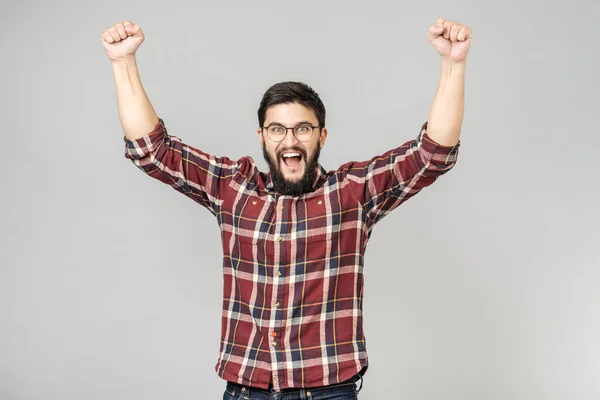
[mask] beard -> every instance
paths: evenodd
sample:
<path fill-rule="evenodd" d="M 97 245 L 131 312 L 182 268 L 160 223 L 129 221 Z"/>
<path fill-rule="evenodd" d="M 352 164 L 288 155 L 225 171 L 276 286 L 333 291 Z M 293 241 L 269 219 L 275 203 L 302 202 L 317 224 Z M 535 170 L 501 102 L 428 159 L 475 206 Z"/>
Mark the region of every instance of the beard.
<path fill-rule="evenodd" d="M 306 153 L 303 149 L 297 148 L 285 149 L 285 151 L 294 150 L 300 152 L 305 162 L 305 170 L 303 175 L 299 181 L 295 182 L 291 182 L 284 177 L 280 167 L 282 150 L 279 152 L 277 160 L 273 160 L 267 151 L 265 143 L 263 146 L 263 155 L 271 171 L 274 189 L 278 192 L 283 195 L 299 196 L 311 192 L 317 175 L 318 160 L 320 153 L 319 145 L 310 160 L 307 160 Z"/>

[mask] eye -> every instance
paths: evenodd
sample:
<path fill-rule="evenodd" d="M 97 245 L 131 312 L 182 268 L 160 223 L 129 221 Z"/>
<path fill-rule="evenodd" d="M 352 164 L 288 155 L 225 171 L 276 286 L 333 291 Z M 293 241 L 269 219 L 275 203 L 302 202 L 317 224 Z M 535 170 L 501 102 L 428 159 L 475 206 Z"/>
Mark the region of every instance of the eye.
<path fill-rule="evenodd" d="M 283 132 L 283 128 L 279 126 L 274 126 L 270 127 L 271 132 L 278 134 L 282 133 Z"/>
<path fill-rule="evenodd" d="M 308 133 L 310 129 L 310 127 L 306 126 L 300 126 L 296 128 L 297 133 L 304 134 L 304 133 Z"/>

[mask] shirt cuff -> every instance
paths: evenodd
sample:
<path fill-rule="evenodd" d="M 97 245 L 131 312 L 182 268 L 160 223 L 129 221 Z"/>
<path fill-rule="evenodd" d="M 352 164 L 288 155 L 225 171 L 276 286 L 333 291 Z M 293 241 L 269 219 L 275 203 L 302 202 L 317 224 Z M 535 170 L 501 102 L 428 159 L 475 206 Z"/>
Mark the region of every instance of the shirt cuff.
<path fill-rule="evenodd" d="M 426 158 L 439 167 L 445 167 L 454 165 L 457 161 L 460 144 L 460 140 L 455 146 L 449 146 L 440 144 L 430 137 L 427 132 L 427 126 L 428 122 L 425 122 L 421 129 L 421 149 L 427 156 Z"/>
<path fill-rule="evenodd" d="M 166 128 L 163 120 L 159 118 L 158 122 L 152 131 L 146 135 L 140 138 L 132 140 L 125 137 L 123 138 L 125 143 L 125 157 L 131 159 L 139 159 L 153 152 L 157 146 L 161 145 L 168 136 Z"/>

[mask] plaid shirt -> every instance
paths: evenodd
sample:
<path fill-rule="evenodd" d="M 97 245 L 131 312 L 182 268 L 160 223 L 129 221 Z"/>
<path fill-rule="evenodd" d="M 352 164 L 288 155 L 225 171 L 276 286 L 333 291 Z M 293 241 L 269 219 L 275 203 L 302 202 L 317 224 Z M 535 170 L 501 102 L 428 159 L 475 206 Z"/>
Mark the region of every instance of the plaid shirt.
<path fill-rule="evenodd" d="M 164 121 L 160 119 L 154 130 L 145 137 L 132 141 L 126 139 L 126 156 L 148 175 L 165 183 L 207 208 L 217 218 L 222 237 L 224 285 L 220 353 L 215 369 L 220 378 L 241 384 L 265 389 L 306 388 L 337 384 L 365 371 L 368 365 L 362 313 L 364 252 L 374 225 L 391 211 L 452 168 L 456 163 L 459 145 L 448 147 L 437 144 L 427 134 L 427 121 L 422 127 L 416 139 L 364 162 L 350 162 L 328 172 L 319 165 L 313 192 L 297 197 L 281 195 L 274 191 L 270 173 L 260 172 L 251 156 L 235 160 L 211 155 L 185 144 L 178 138 L 167 133 Z"/>

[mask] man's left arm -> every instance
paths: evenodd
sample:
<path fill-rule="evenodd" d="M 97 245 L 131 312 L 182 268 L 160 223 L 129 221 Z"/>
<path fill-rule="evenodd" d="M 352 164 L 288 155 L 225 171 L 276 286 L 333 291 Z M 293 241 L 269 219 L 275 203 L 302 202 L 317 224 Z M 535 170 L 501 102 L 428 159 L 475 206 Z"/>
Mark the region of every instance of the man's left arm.
<path fill-rule="evenodd" d="M 436 25 L 432 26 L 429 31 L 429 41 L 442 58 L 440 81 L 430 110 L 428 121 L 428 136 L 440 145 L 453 146 L 458 143 L 464 114 L 464 87 L 467 56 L 470 47 L 472 36 L 471 29 L 459 23 L 438 18 Z"/>
<path fill-rule="evenodd" d="M 363 162 L 351 162 L 341 166 L 340 171 L 359 201 L 372 224 L 378 221 L 401 204 L 418 193 L 455 165 L 458 155 L 459 139 L 464 109 L 464 81 L 466 58 L 471 43 L 471 30 L 463 25 L 450 21 L 440 20 L 429 29 L 429 41 L 442 58 L 441 79 L 431 107 L 428 120 L 422 127 L 417 139 L 408 142 L 379 156 Z"/>

